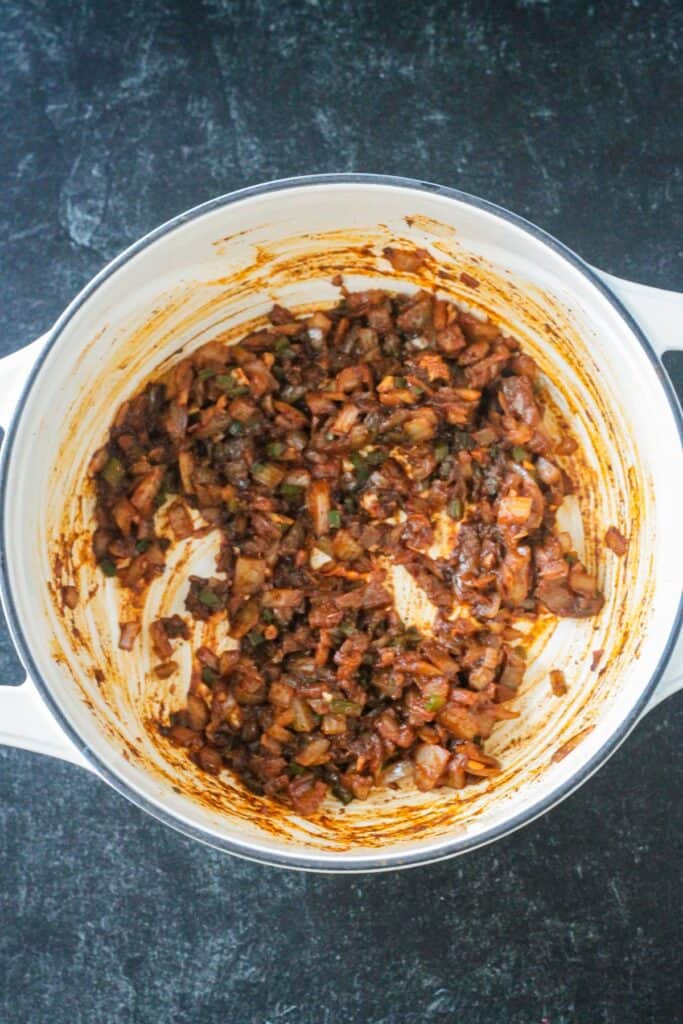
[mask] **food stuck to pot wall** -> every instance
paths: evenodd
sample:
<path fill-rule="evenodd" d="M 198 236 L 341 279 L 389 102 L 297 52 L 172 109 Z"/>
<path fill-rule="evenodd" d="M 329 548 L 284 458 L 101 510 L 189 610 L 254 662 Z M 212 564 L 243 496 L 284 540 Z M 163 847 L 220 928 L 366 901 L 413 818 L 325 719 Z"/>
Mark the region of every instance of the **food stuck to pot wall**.
<path fill-rule="evenodd" d="M 515 718 L 514 699 L 524 675 L 529 635 L 552 617 L 594 617 L 604 605 L 595 576 L 585 570 L 571 536 L 556 524 L 556 512 L 575 486 L 564 464 L 578 444 L 554 411 L 536 361 L 501 326 L 424 290 L 408 296 L 377 288 L 349 292 L 337 278 L 343 294 L 338 304 L 302 317 L 275 305 L 265 326 L 228 345 L 217 337 L 165 370 L 119 409 L 106 444 L 89 464 L 97 495 L 93 552 L 101 570 L 129 594 L 130 614 L 120 625 L 119 648 L 130 651 L 138 641 L 147 587 L 165 572 L 170 548 L 215 532 L 221 540 L 213 574 L 186 579 L 185 614 L 160 617 L 148 626 L 156 679 L 168 681 L 175 706 L 160 730 L 210 775 L 229 767 L 256 793 L 276 798 L 306 817 L 317 812 L 328 793 L 343 803 L 366 798 L 373 787 L 411 783 L 424 792 L 443 785 L 456 789 L 498 774 L 500 763 L 484 747 L 498 721 Z M 183 698 L 176 651 L 190 640 L 196 622 L 228 626 L 220 641 L 193 649 L 189 694 Z M 416 272 L 428 255 L 422 250 L 388 247 L 384 253 L 397 271 Z M 626 540 L 612 528 L 606 543 L 622 555 Z M 561 671 L 550 680 L 557 695 L 567 690 Z M 462 274 L 464 284 L 477 289 L 477 278 Z"/>

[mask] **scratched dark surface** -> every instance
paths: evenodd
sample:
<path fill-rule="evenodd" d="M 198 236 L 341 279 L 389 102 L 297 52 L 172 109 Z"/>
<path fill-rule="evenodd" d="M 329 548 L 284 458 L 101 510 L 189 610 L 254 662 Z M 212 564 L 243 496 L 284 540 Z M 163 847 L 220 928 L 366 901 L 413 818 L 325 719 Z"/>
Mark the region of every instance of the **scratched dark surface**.
<path fill-rule="evenodd" d="M 654 285 L 683 290 L 683 139 L 681 131 L 683 9 L 679 2 L 380 3 L 320 0 L 296 3 L 5 1 L 0 7 L 0 354 L 18 348 L 46 329 L 71 297 L 121 248 L 168 217 L 216 194 L 265 179 L 315 171 L 364 170 L 428 178 L 485 196 L 534 220 L 604 269 Z M 678 695 L 650 714 L 602 771 L 559 808 L 514 836 L 457 861 L 403 873 L 353 878 L 306 876 L 263 868 L 218 855 L 164 828 L 89 775 L 67 764 L 19 751 L 0 750 L 0 1020 L 5 1024 L 213 1023 L 232 1024 L 640 1024 L 683 1020 L 681 877 L 683 850 L 683 699 Z M 0 631 L 0 678 L 13 681 L 20 671 L 5 631 Z M 683 360 L 667 363 L 681 386 Z"/>

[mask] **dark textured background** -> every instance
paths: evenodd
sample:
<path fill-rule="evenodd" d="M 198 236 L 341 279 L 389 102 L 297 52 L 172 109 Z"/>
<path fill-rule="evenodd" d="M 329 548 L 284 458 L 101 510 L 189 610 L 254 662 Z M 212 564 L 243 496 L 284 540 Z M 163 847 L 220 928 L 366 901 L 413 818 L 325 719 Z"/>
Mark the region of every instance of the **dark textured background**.
<path fill-rule="evenodd" d="M 480 194 L 531 218 L 607 271 L 683 291 L 683 140 L 681 132 L 683 8 L 679 2 L 381 3 L 323 0 L 295 3 L 204 2 L 3 2 L 0 7 L 0 352 L 8 352 L 40 334 L 104 261 L 160 221 L 211 196 L 264 179 L 314 171 L 365 170 L 427 178 Z M 258 1024 L 632 1024 L 682 1021 L 680 873 L 683 850 L 683 699 L 678 696 L 651 713 L 598 776 L 548 816 L 496 845 L 453 862 L 392 875 L 351 878 L 305 876 L 257 867 L 219 855 L 165 829 L 82 770 L 25 752 L 0 750 L 0 1020 L 4 1024 L 109 1024 L 115 1022 Z M 0 676 L 9 680 L 19 668 L 4 632 L 0 634 Z M 682 384 L 683 364 L 668 363 Z"/>

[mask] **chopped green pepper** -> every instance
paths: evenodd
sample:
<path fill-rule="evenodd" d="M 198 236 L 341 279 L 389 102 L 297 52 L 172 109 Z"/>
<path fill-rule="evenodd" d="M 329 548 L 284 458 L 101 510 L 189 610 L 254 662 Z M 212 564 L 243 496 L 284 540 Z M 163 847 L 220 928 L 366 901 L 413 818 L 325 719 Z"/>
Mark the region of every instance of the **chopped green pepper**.
<path fill-rule="evenodd" d="M 208 368 L 204 368 L 199 371 L 198 376 L 200 380 L 204 381 L 210 379 L 216 375 L 216 371 Z"/>
<path fill-rule="evenodd" d="M 295 762 L 293 762 L 288 765 L 288 770 L 290 775 L 295 776 L 299 776 L 307 774 L 307 769 L 303 766 Z"/>
<path fill-rule="evenodd" d="M 159 509 L 165 503 L 169 489 L 168 472 L 162 481 L 161 485 L 155 497 L 153 502 L 155 509 Z"/>
<path fill-rule="evenodd" d="M 109 486 L 115 490 L 119 487 L 125 476 L 125 470 L 123 465 L 117 457 L 111 456 L 107 462 L 101 472 L 102 478 L 106 481 Z"/>
<path fill-rule="evenodd" d="M 333 509 L 328 512 L 328 522 L 329 526 L 333 529 L 339 529 L 341 525 L 341 516 L 339 510 Z"/>
<path fill-rule="evenodd" d="M 463 507 L 462 502 L 458 499 L 454 499 L 448 503 L 447 510 L 450 517 L 455 520 L 460 520 L 463 516 Z"/>
<path fill-rule="evenodd" d="M 209 686 L 213 686 L 217 682 L 219 677 L 217 672 L 209 666 L 205 666 L 202 668 L 201 677 L 203 682 Z"/>
<path fill-rule="evenodd" d="M 215 377 L 215 382 L 219 388 L 227 392 L 230 397 L 235 397 L 249 393 L 249 388 L 243 385 L 238 385 L 232 373 L 220 374 Z"/>
<path fill-rule="evenodd" d="M 277 459 L 283 454 L 286 448 L 284 443 L 275 441 L 267 445 L 266 450 L 269 457 Z"/>
<path fill-rule="evenodd" d="M 117 571 L 116 567 L 113 561 L 105 558 L 99 564 L 101 569 L 107 577 L 112 577 L 116 575 Z"/>
<path fill-rule="evenodd" d="M 455 430 L 452 435 L 453 439 L 453 444 L 456 450 L 471 450 L 477 445 L 470 434 L 465 431 Z"/>
<path fill-rule="evenodd" d="M 333 699 L 330 704 L 330 710 L 334 713 L 349 715 L 359 715 L 362 709 L 360 704 L 356 702 L 344 699 Z"/>
<path fill-rule="evenodd" d="M 425 703 L 425 709 L 429 712 L 437 712 L 446 704 L 446 697 L 436 694 L 430 696 Z"/>
<path fill-rule="evenodd" d="M 283 483 L 280 488 L 280 492 L 287 500 L 294 501 L 301 501 L 303 494 L 303 488 L 297 485 L 287 483 Z"/>
<path fill-rule="evenodd" d="M 150 547 L 152 542 L 150 539 L 141 539 L 136 542 L 135 547 L 136 553 L 141 554 L 145 553 Z"/>
<path fill-rule="evenodd" d="M 521 446 L 515 445 L 511 450 L 511 454 L 513 459 L 517 462 L 521 462 L 529 460 L 530 456 L 527 450 Z"/>
<path fill-rule="evenodd" d="M 256 630 L 252 630 L 247 634 L 247 638 L 249 641 L 252 647 L 256 648 L 266 641 L 262 633 Z"/>
<path fill-rule="evenodd" d="M 237 496 L 226 499 L 226 507 L 230 515 L 236 515 L 244 510 L 244 504 Z"/>
<path fill-rule="evenodd" d="M 421 641 L 422 637 L 418 629 L 414 626 L 410 626 L 398 639 L 398 645 L 404 648 L 411 649 L 416 647 Z"/>
<path fill-rule="evenodd" d="M 289 347 L 289 340 L 285 337 L 279 337 L 275 342 L 273 347 L 276 352 L 280 353 L 284 353 Z"/>
<path fill-rule="evenodd" d="M 198 595 L 198 600 L 204 605 L 209 608 L 216 609 L 221 607 L 221 599 L 208 587 L 202 587 L 199 591 Z"/>
<path fill-rule="evenodd" d="M 362 483 L 366 481 L 370 474 L 370 469 L 366 460 L 357 452 L 353 452 L 350 457 L 350 460 L 353 466 L 357 480 Z"/>

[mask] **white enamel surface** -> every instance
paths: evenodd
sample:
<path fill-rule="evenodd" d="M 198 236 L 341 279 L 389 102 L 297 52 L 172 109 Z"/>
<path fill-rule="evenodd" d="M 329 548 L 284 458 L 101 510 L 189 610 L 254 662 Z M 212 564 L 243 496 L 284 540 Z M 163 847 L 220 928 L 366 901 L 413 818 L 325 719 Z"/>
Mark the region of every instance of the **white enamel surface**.
<path fill-rule="evenodd" d="M 678 531 L 683 497 L 680 445 L 672 412 L 662 394 L 656 369 L 608 299 L 555 251 L 510 222 L 451 198 L 392 186 L 342 183 L 308 186 L 259 195 L 210 211 L 159 239 L 122 266 L 69 318 L 41 367 L 23 409 L 8 470 L 5 535 L 9 580 L 24 637 L 52 698 L 80 738 L 111 771 L 151 803 L 210 837 L 227 838 L 260 856 L 314 858 L 333 867 L 341 855 L 326 847 L 324 835 L 314 826 L 293 822 L 290 835 L 273 838 L 251 823 L 209 810 L 173 790 L 167 780 L 126 757 L 123 744 L 111 738 L 114 732 L 143 747 L 149 760 L 160 763 L 160 748 L 149 740 L 135 709 L 144 684 L 133 660 L 127 663 L 131 689 L 114 708 L 104 703 L 87 664 L 82 664 L 48 598 L 46 582 L 51 576 L 47 545 L 55 514 L 73 496 L 89 453 L 101 443 L 117 404 L 163 359 L 184 343 L 193 348 L 219 330 L 265 312 L 275 297 L 286 305 L 336 299 L 337 292 L 323 278 L 273 292 L 245 293 L 190 325 L 186 315 L 221 293 L 220 280 L 254 259 L 254 246 L 305 233 L 369 228 L 381 224 L 423 246 L 436 240 L 424 227 L 407 227 L 404 217 L 418 214 L 457 230 L 452 242 L 507 271 L 539 295 L 548 292 L 567 309 L 602 378 L 624 445 L 612 452 L 616 477 L 633 461 L 651 486 L 640 569 L 627 601 L 649 594 L 644 629 L 617 679 L 589 677 L 590 623 L 563 622 L 532 668 L 520 723 L 507 723 L 496 732 L 492 748 L 507 749 L 517 735 L 533 734 L 535 728 L 561 730 L 563 717 L 575 732 L 593 726 L 578 747 L 558 763 L 533 763 L 533 751 L 515 753 L 525 784 L 482 796 L 478 813 L 445 833 L 437 829 L 378 851 L 357 845 L 343 853 L 344 863 L 387 864 L 393 856 L 421 850 L 433 857 L 456 836 L 470 842 L 543 801 L 573 778 L 636 706 L 658 663 L 675 619 L 683 576 L 683 551 Z M 176 311 L 147 333 L 133 376 L 128 366 L 117 370 L 116 354 L 159 309 L 167 308 L 171 296 L 177 300 Z M 577 701 L 549 698 L 544 680 L 548 668 L 566 665 L 577 680 Z M 70 465 L 53 474 L 79 402 L 81 406 Z M 579 694 L 594 685 L 601 694 L 590 714 L 577 706 Z M 549 364 L 571 373 L 546 341 L 536 338 Z M 370 803 L 352 808 L 369 819 L 388 808 Z M 425 804 L 425 796 L 391 796 L 398 812 L 402 803 Z M 68 665 L 54 660 L 52 637 L 67 654 Z M 459 799 L 444 790 L 428 799 L 444 801 Z M 111 652 L 117 637 L 101 635 L 101 643 Z M 609 583 L 617 587 L 615 563 L 608 563 Z M 657 580 L 653 595 L 647 588 L 650 576 Z M 583 418 L 576 416 L 575 429 L 581 435 Z M 237 235 L 229 244 L 215 244 L 225 237 Z M 607 495 L 602 512 L 612 512 Z M 609 620 L 602 627 L 608 640 Z"/>
<path fill-rule="evenodd" d="M 655 288 L 620 279 L 600 271 L 601 277 L 623 303 L 647 336 L 656 352 L 662 356 L 666 351 L 683 351 L 683 294 Z M 646 713 L 683 687 L 683 634 L 681 634 L 667 666 L 666 673 L 647 706 Z"/>
<path fill-rule="evenodd" d="M 660 356 L 667 351 L 683 351 L 683 294 L 655 288 L 620 279 L 604 272 L 600 275 L 621 300 L 646 333 L 656 351 Z"/>
<path fill-rule="evenodd" d="M 0 744 L 13 746 L 56 757 L 66 760 L 85 768 L 90 767 L 88 762 L 64 732 L 46 706 L 32 681 L 27 678 L 20 686 L 8 685 L 0 686 Z"/>
<path fill-rule="evenodd" d="M 31 371 L 46 343 L 49 335 L 45 334 L 26 346 L 0 360 L 0 427 L 6 429 L 11 419 L 18 401 Z"/>

